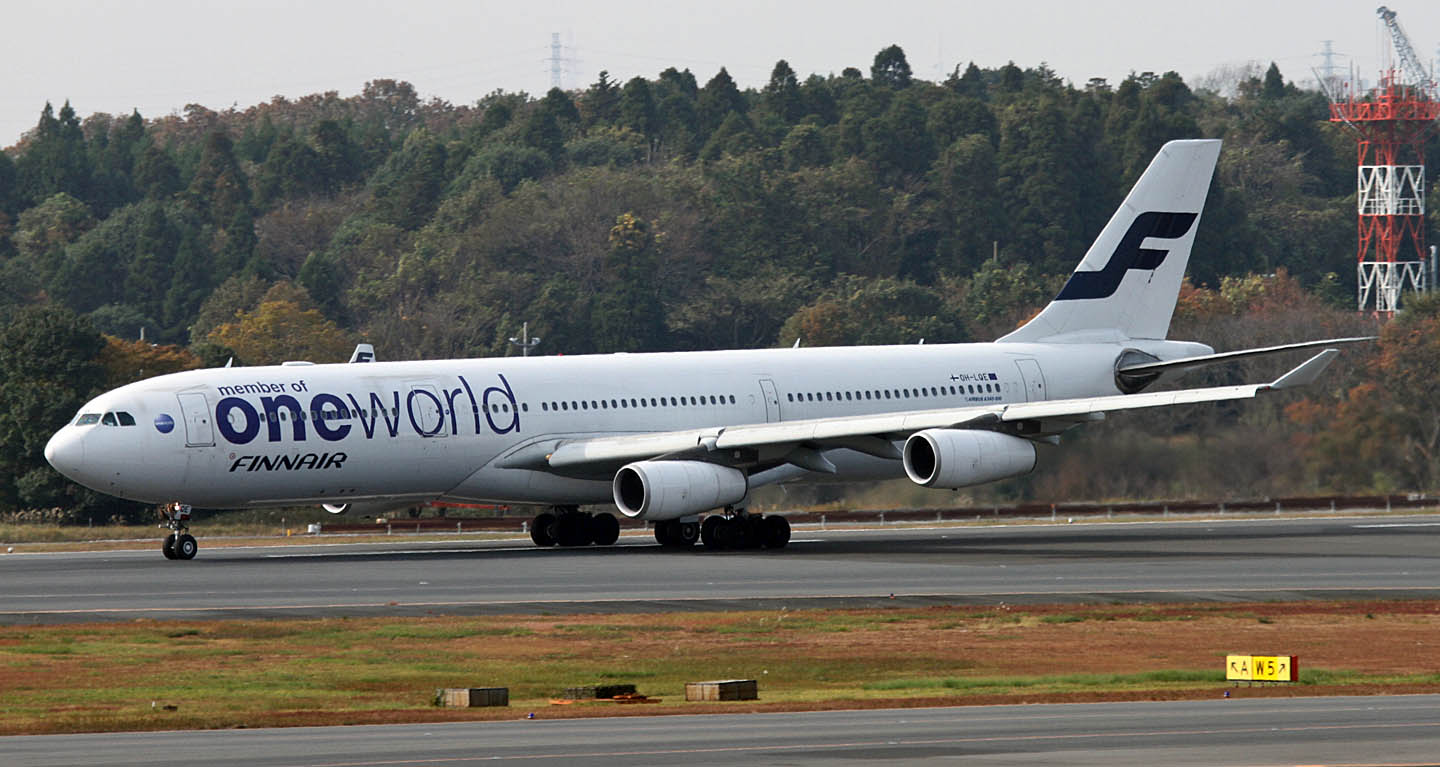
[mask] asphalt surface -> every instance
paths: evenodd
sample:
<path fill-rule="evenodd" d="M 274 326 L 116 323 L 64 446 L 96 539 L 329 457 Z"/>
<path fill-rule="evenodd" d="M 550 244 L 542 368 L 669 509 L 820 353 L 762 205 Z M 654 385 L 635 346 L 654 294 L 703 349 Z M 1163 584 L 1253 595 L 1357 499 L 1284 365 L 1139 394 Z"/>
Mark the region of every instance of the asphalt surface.
<path fill-rule="evenodd" d="M 0 624 L 168 618 L 208 619 L 269 617 L 658 611 L 744 608 L 1062 602 L 1177 601 L 1440 597 L 1440 516 L 1241 520 L 838 531 L 799 527 L 785 550 L 741 552 L 663 550 L 648 538 L 625 538 L 616 547 L 542 550 L 518 541 L 264 547 L 207 549 L 201 528 L 201 554 L 194 561 L 166 561 L 158 551 L 0 555 Z"/>
<path fill-rule="evenodd" d="M 165 766 L 374 767 L 380 765 L 463 765 L 481 762 L 520 761 L 526 764 L 609 765 L 764 765 L 953 763 L 996 765 L 1351 765 L 1432 765 L 1440 761 L 1440 696 L 1391 696 L 1352 698 L 1240 699 L 1177 702 L 1002 706 L 777 714 L 652 717 L 185 732 L 134 733 L 0 738 L 0 758 L 8 765 L 38 766 L 87 764 Z"/>

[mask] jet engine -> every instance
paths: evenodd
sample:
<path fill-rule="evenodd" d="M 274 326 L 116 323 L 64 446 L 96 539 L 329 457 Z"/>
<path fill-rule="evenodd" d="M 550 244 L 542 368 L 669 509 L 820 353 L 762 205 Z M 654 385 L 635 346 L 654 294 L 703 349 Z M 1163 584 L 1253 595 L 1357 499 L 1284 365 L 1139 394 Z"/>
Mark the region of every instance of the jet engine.
<path fill-rule="evenodd" d="M 672 520 L 736 503 L 744 498 L 749 488 L 745 473 L 734 468 L 698 461 L 641 461 L 626 465 L 617 472 L 613 481 L 613 500 L 620 511 L 628 517 L 653 521 Z"/>
<path fill-rule="evenodd" d="M 340 504 L 323 504 L 321 508 L 330 513 L 336 515 L 348 513 L 353 513 L 359 516 L 380 516 L 390 511 L 421 505 L 424 500 L 392 500 L 379 500 Z"/>
<path fill-rule="evenodd" d="M 907 475 L 914 482 L 922 486 L 951 489 L 981 484 L 1028 473 L 1035 467 L 1036 451 L 1033 443 L 1025 439 L 988 431 L 953 429 L 928 429 L 914 434 L 906 441 L 903 451 L 903 465 Z"/>

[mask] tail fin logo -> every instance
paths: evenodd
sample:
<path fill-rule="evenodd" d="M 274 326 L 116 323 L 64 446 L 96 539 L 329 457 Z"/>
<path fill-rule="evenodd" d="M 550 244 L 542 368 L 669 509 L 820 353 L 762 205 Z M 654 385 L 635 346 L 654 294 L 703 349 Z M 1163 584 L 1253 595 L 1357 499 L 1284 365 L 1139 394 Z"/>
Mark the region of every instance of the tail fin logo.
<path fill-rule="evenodd" d="M 1115 249 L 1105 267 L 1098 271 L 1075 271 L 1054 300 L 1103 299 L 1112 296 L 1118 289 L 1126 272 L 1133 270 L 1154 270 L 1162 264 L 1170 251 L 1166 249 L 1141 248 L 1141 243 L 1147 238 L 1178 240 L 1190 231 L 1198 215 L 1194 213 L 1164 212 L 1146 212 L 1137 216 Z"/>

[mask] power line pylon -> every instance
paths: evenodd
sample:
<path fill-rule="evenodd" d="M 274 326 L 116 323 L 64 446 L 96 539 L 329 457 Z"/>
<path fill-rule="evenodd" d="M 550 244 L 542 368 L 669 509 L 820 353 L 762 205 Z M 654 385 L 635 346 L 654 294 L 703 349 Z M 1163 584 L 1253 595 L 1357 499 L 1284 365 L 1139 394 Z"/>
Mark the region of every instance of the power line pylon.
<path fill-rule="evenodd" d="M 1387 57 L 1377 86 L 1361 95 L 1353 80 L 1327 88 L 1332 122 L 1343 122 L 1357 132 L 1358 310 L 1388 316 L 1400 308 L 1401 295 L 1407 287 L 1419 293 L 1434 288 L 1434 277 L 1426 267 L 1425 226 L 1425 170 L 1424 141 L 1440 115 L 1440 103 L 1434 78 L 1421 67 L 1393 12 L 1382 5 L 1376 13 L 1390 31 L 1394 60 Z"/>

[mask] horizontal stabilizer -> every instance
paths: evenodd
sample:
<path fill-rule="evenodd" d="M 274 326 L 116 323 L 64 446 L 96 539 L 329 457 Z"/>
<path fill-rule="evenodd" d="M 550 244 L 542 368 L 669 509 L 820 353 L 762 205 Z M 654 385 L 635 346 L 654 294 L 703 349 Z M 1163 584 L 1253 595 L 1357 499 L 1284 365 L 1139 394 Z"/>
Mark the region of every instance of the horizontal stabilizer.
<path fill-rule="evenodd" d="M 1366 336 L 1321 340 L 1249 349 L 1170 360 L 1125 365 L 1117 369 L 1118 373 L 1133 376 L 1162 373 L 1176 372 L 1249 358 L 1305 349 L 1324 348 L 1376 340 L 1376 336 Z"/>

